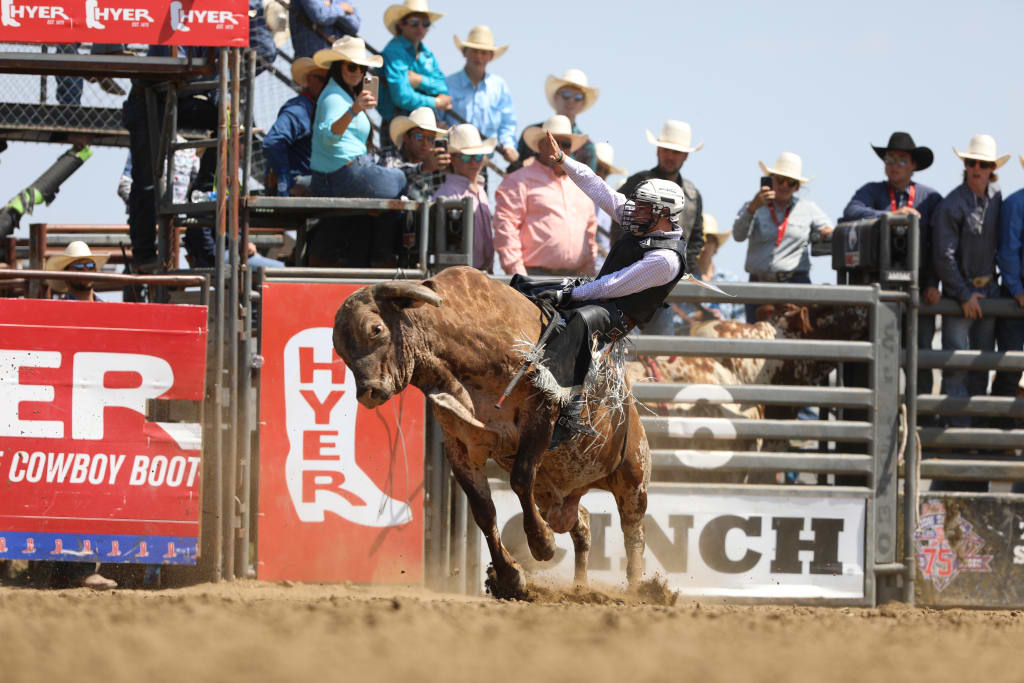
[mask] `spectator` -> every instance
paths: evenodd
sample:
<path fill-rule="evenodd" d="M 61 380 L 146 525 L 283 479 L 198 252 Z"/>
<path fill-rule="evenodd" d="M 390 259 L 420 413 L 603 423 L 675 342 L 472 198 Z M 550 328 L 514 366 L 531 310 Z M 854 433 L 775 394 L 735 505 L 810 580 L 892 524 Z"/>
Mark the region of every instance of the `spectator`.
<path fill-rule="evenodd" d="M 567 176 L 562 166 L 551 161 L 548 155 L 541 155 L 533 162 L 506 176 L 497 190 L 494 218 L 494 246 L 504 271 L 509 274 L 595 275 L 596 243 L 596 219 L 593 202 Z M 549 130 L 553 134 L 560 148 L 570 155 L 585 143 L 586 137 L 572 132 L 572 126 L 568 118 L 562 115 L 554 115 L 541 125 L 528 128 L 522 134 L 528 149 L 536 156 L 541 141 Z"/>
<path fill-rule="evenodd" d="M 188 188 L 197 175 L 200 164 L 200 158 L 195 149 L 191 148 L 175 150 L 172 183 L 172 201 L 176 204 L 185 204 L 188 200 Z M 132 178 L 132 160 L 129 152 L 118 186 L 117 194 L 125 203 L 127 212 L 129 203 L 129 199 L 133 183 Z M 179 133 L 176 137 L 176 142 L 181 143 L 187 141 Z"/>
<path fill-rule="evenodd" d="M 886 147 L 871 146 L 883 162 L 887 181 L 869 182 L 861 187 L 846 206 L 842 220 L 856 220 L 876 217 L 886 212 L 917 215 L 919 219 L 920 253 L 919 281 L 924 302 L 931 306 L 939 302 L 940 294 L 931 250 L 931 215 L 943 197 L 935 190 L 912 180 L 913 172 L 929 168 L 933 161 L 933 153 L 929 148 L 916 146 L 912 137 L 906 132 L 893 132 Z M 918 349 L 931 350 L 936 328 L 935 315 L 921 315 L 918 319 Z M 933 386 L 931 369 L 921 369 L 918 373 L 918 392 L 924 394 L 931 394 Z"/>
<path fill-rule="evenodd" d="M 364 75 L 369 67 L 379 67 L 383 61 L 381 57 L 367 54 L 363 38 L 347 36 L 336 41 L 331 48 L 321 50 L 314 54 L 315 65 L 328 69 L 328 80 L 317 102 L 311 146 L 312 193 L 317 196 L 390 198 L 399 197 L 406 185 L 405 176 L 400 170 L 379 167 L 368 154 L 367 143 L 371 126 L 366 112 L 378 103 L 370 92 L 362 88 Z"/>
<path fill-rule="evenodd" d="M 686 244 L 687 272 L 699 272 L 697 260 L 704 244 L 702 217 L 703 213 L 702 195 L 691 181 L 682 177 L 680 171 L 689 154 L 701 150 L 703 142 L 693 146 L 691 128 L 687 122 L 667 120 L 657 138 L 648 130 L 646 134 L 648 142 L 656 147 L 657 165 L 652 169 L 636 173 L 629 177 L 620 190 L 628 196 L 642 183 L 650 179 L 668 180 L 683 188 L 685 204 L 679 223 L 683 230 L 683 239 Z M 660 309 L 643 331 L 647 334 L 671 335 L 676 332 L 673 314 L 669 309 Z M 613 222 L 611 232 L 611 240 L 613 245 L 623 233 L 621 226 Z"/>
<path fill-rule="evenodd" d="M 291 0 L 288 6 L 290 31 L 295 58 L 310 57 L 319 50 L 328 48 L 339 38 L 358 35 L 361 23 L 361 19 L 355 7 L 351 4 L 342 0 Z"/>
<path fill-rule="evenodd" d="M 475 199 L 472 266 L 492 274 L 494 255 L 492 217 L 488 196 L 480 181 L 480 174 L 487 157 L 494 152 L 497 141 L 494 137 L 481 141 L 480 132 L 471 124 L 459 124 L 450 129 L 448 135 L 452 169 L 447 175 L 444 183 L 436 192 L 433 198 L 461 198 L 470 195 Z"/>
<path fill-rule="evenodd" d="M 975 135 L 969 142 L 966 152 L 953 151 L 964 163 L 964 181 L 943 199 L 934 213 L 934 256 L 944 295 L 959 301 L 963 317 L 943 316 L 942 343 L 943 350 L 966 350 L 993 351 L 995 342 L 995 318 L 984 318 L 978 300 L 999 295 L 999 289 L 995 277 L 996 254 L 1002 198 L 995 171 L 1009 160 L 1009 155 L 997 156 L 995 139 L 987 135 Z M 989 371 L 944 370 L 941 393 L 954 397 L 987 395 Z M 932 485 L 934 490 L 987 490 L 987 482 L 946 482 Z M 973 421 L 968 416 L 947 417 L 950 426 L 969 427 Z"/>
<path fill-rule="evenodd" d="M 471 29 L 465 42 L 454 35 L 455 46 L 466 57 L 465 68 L 448 76 L 446 81 L 452 101 L 451 110 L 443 118 L 451 126 L 459 122 L 450 113 L 458 114 L 468 123 L 473 124 L 482 136 L 497 139 L 497 151 L 510 163 L 514 162 L 520 157 L 515 148 L 516 118 L 510 91 L 504 79 L 487 71 L 488 65 L 506 53 L 508 46 L 496 47 L 491 29 L 482 25 Z M 484 187 L 486 191 L 487 170 L 483 169 Z"/>
<path fill-rule="evenodd" d="M 422 42 L 432 24 L 445 15 L 429 11 L 427 0 L 405 0 L 402 4 L 389 6 L 384 15 L 384 22 L 388 30 L 395 36 L 386 46 L 382 53 L 384 60 L 384 81 L 381 85 L 379 110 L 382 120 L 382 148 L 397 143 L 385 138 L 389 122 L 397 115 L 409 114 L 412 110 L 425 106 L 442 111 L 451 108 L 451 98 L 448 94 L 448 87 L 435 56 Z"/>
<path fill-rule="evenodd" d="M 771 177 L 772 187 L 762 186 L 752 200 L 743 205 L 733 224 L 733 233 L 738 243 L 750 239 L 745 266 L 752 282 L 772 282 L 809 283 L 810 260 L 808 248 L 812 235 L 817 233 L 826 238 L 833 230 L 829 218 L 815 203 L 795 196 L 801 185 L 812 180 L 802 176 L 802 159 L 792 152 L 782 152 L 771 169 L 759 162 L 763 175 Z M 746 304 L 746 322 L 753 323 L 757 321 L 755 304 Z"/>
<path fill-rule="evenodd" d="M 297 182 L 299 178 L 309 177 L 313 117 L 318 97 L 326 85 L 327 70 L 318 66 L 310 57 L 298 57 L 291 65 L 292 78 L 302 89 L 298 95 L 286 101 L 280 110 L 277 119 L 264 138 L 263 145 L 269 168 L 265 185 L 269 193 L 275 193 L 279 196 L 309 196 L 308 183 Z"/>
<path fill-rule="evenodd" d="M 56 96 L 58 104 L 80 106 L 84 79 L 98 84 L 102 91 L 115 96 L 122 97 L 127 94 L 112 78 L 91 76 L 86 79 L 80 76 L 57 76 Z M 91 45 L 89 55 L 113 55 L 136 56 L 123 44 L 97 44 Z M 70 43 L 56 46 L 56 53 L 61 54 L 78 54 L 81 43 Z"/>
<path fill-rule="evenodd" d="M 597 220 L 597 229 L 596 240 L 598 247 L 598 254 L 596 266 L 599 271 L 605 260 L 612 243 L 610 238 L 612 221 L 611 217 L 599 207 L 595 205 Z M 610 175 L 627 175 L 627 171 L 614 165 L 614 150 L 608 142 L 597 142 L 595 146 L 595 151 L 598 162 L 596 172 L 600 179 L 606 181 Z"/>
<path fill-rule="evenodd" d="M 565 116 L 570 121 L 572 134 L 586 137 L 580 129 L 576 121 L 577 116 L 595 104 L 600 92 L 599 88 L 590 86 L 586 74 L 578 69 L 568 69 L 561 78 L 549 75 L 545 83 L 545 95 L 553 110 L 559 115 Z M 596 152 L 593 143 L 588 139 L 572 155 L 574 159 L 588 165 L 594 171 L 597 167 Z M 521 136 L 517 148 L 519 159 L 508 167 L 510 171 L 516 170 L 524 165 L 527 159 L 534 157 L 537 152 L 526 143 L 525 136 Z M 537 123 L 532 128 L 538 128 L 543 124 Z"/>
<path fill-rule="evenodd" d="M 433 110 L 428 107 L 420 107 L 406 116 L 398 116 L 391 121 L 389 128 L 390 138 L 396 142 L 397 147 L 388 147 L 379 154 L 377 161 L 383 167 L 401 170 L 405 175 L 407 186 L 405 195 L 417 201 L 429 199 L 445 181 L 445 171 L 450 165 L 450 156 L 443 148 L 435 147 L 435 140 L 446 132 L 438 127 Z"/>

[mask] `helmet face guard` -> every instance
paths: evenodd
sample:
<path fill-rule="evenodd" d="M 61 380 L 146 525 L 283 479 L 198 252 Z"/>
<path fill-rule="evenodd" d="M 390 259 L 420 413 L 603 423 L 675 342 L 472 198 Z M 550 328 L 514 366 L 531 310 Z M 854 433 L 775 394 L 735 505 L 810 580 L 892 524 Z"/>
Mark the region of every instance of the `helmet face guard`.
<path fill-rule="evenodd" d="M 622 227 L 634 235 L 640 235 L 646 233 L 658 223 L 661 216 L 666 214 L 661 207 L 651 202 L 641 200 L 631 199 L 622 206 Z"/>

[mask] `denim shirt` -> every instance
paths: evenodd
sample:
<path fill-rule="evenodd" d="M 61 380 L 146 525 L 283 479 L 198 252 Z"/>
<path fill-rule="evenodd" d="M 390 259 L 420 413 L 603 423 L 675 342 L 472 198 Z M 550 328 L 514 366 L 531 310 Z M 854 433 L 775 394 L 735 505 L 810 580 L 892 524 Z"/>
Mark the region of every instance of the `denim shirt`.
<path fill-rule="evenodd" d="M 463 69 L 448 76 L 446 80 L 452 101 L 452 111 L 460 115 L 468 122 L 475 125 L 484 139 L 496 137 L 499 143 L 511 149 L 515 147 L 516 117 L 510 91 L 504 79 L 496 75 L 488 73 L 478 85 L 474 85 Z M 460 123 L 446 111 L 441 117 L 451 126 Z"/>
<path fill-rule="evenodd" d="M 410 41 L 399 35 L 393 38 L 381 53 L 384 59 L 383 72 L 386 87 L 381 87 L 378 109 L 383 121 L 388 122 L 397 115 L 406 115 L 415 109 L 423 106 L 434 107 L 434 100 L 437 95 L 448 93 L 448 87 L 434 54 L 421 42 L 418 52 Z M 423 78 L 419 87 L 414 90 L 408 80 L 408 73 L 411 69 Z"/>
<path fill-rule="evenodd" d="M 334 39 L 347 35 L 356 36 L 362 22 L 357 10 L 351 14 L 346 13 L 342 7 L 344 0 L 291 0 L 289 7 L 289 28 L 295 57 L 311 57 L 318 50 L 330 47 L 330 43 L 319 35 L 317 30 L 310 26 L 310 22 L 321 32 Z"/>
<path fill-rule="evenodd" d="M 997 259 L 1002 278 L 1002 282 L 1013 297 L 1024 292 L 1024 284 L 1021 279 L 1024 274 L 1024 241 L 1021 236 L 1024 231 L 1024 189 L 1015 192 L 1003 200 L 1000 213 Z"/>
<path fill-rule="evenodd" d="M 309 174 L 310 166 L 312 122 L 315 105 L 308 90 L 304 90 L 301 94 L 286 101 L 280 110 L 277 119 L 264 138 L 263 147 L 269 168 L 274 170 L 277 180 L 276 190 L 278 195 L 286 196 L 295 182 L 295 177 Z"/>
<path fill-rule="evenodd" d="M 1002 201 L 1001 192 L 997 183 L 989 183 L 985 198 L 978 197 L 964 182 L 947 195 L 937 208 L 933 221 L 935 241 L 933 247 L 936 269 L 941 280 L 944 294 L 963 302 L 969 300 L 974 290 L 968 280 L 981 276 L 994 275 L 1000 211 Z"/>

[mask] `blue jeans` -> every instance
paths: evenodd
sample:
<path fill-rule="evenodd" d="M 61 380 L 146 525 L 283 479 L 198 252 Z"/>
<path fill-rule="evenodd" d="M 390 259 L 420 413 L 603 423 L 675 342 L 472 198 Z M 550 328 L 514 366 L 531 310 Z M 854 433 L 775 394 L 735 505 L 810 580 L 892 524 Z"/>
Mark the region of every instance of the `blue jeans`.
<path fill-rule="evenodd" d="M 378 198 L 389 199 L 399 197 L 404 191 L 407 184 L 405 174 L 399 169 L 386 168 L 376 165 L 367 154 L 355 159 L 347 165 L 331 173 L 312 172 L 311 190 L 314 196 L 326 196 L 356 198 Z"/>
<path fill-rule="evenodd" d="M 780 282 L 773 280 L 765 280 L 759 279 L 757 275 L 751 273 L 749 278 L 750 282 L 773 282 L 777 284 L 810 284 L 809 272 L 797 272 L 788 280 Z M 757 322 L 756 310 L 761 304 L 744 304 L 746 320 L 746 322 L 752 324 Z"/>
<path fill-rule="evenodd" d="M 971 320 L 961 317 L 943 316 L 942 345 L 943 350 L 965 350 L 994 351 L 996 319 L 992 317 Z M 960 397 L 987 395 L 989 371 L 944 370 L 942 376 L 942 394 Z M 971 417 L 961 416 L 947 418 L 951 427 L 970 427 L 972 422 Z M 993 283 L 984 288 L 972 290 L 991 298 L 998 296 L 999 288 Z"/>

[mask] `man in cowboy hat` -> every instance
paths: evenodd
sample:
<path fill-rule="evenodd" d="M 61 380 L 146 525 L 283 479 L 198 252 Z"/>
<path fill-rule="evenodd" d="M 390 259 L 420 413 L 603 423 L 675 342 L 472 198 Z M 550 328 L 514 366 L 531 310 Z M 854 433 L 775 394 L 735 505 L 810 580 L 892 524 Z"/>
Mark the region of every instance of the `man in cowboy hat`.
<path fill-rule="evenodd" d="M 916 145 L 911 135 L 905 132 L 894 132 L 885 147 L 871 145 L 877 156 L 883 160 L 886 181 L 869 182 L 858 190 L 845 208 L 842 220 L 856 220 L 876 217 L 887 212 L 898 214 L 913 214 L 919 216 L 920 252 L 919 280 L 923 300 L 930 305 L 936 304 L 940 298 L 938 275 L 935 270 L 931 246 L 931 215 L 942 199 L 941 195 L 933 189 L 912 180 L 913 172 L 929 168 L 933 162 L 933 153 L 929 148 Z M 935 316 L 919 316 L 918 329 L 918 349 L 931 350 L 936 326 Z M 932 370 L 923 368 L 918 375 L 919 393 L 930 394 L 932 390 Z"/>
<path fill-rule="evenodd" d="M 85 242 L 77 240 L 69 243 L 62 254 L 52 256 L 47 260 L 44 269 L 48 271 L 63 271 L 79 273 L 95 273 L 100 271 L 109 258 L 109 255 L 96 255 L 92 253 L 89 247 Z M 86 280 L 67 281 L 61 280 L 47 280 L 48 286 L 54 291 L 62 294 L 61 298 L 66 300 L 83 301 L 97 301 L 94 291 L 92 281 Z"/>
<path fill-rule="evenodd" d="M 450 154 L 440 147 L 435 147 L 436 138 L 445 137 L 445 131 L 438 127 L 433 110 L 429 107 L 420 107 L 406 116 L 397 116 L 390 122 L 389 129 L 391 138 L 397 146 L 386 148 L 377 154 L 377 162 L 381 167 L 401 169 L 406 175 L 408 186 L 405 193 L 410 199 L 423 200 L 430 198 L 445 181 L 445 172 L 451 161 Z"/>
<path fill-rule="evenodd" d="M 281 196 L 292 195 L 298 176 L 310 176 L 310 165 L 312 123 L 317 100 L 326 83 L 328 70 L 320 67 L 309 57 L 299 57 L 293 61 L 291 68 L 292 79 L 303 89 L 298 95 L 286 101 L 279 111 L 278 118 L 264 138 L 263 147 L 268 164 L 267 190 Z M 294 194 L 305 196 L 309 194 L 308 185 L 300 185 Z"/>
<path fill-rule="evenodd" d="M 579 69 L 568 69 L 560 78 L 550 74 L 545 81 L 545 97 L 556 114 L 564 116 L 570 121 L 573 134 L 586 137 L 577 124 L 577 116 L 594 105 L 599 96 L 599 88 L 591 86 L 585 73 Z M 594 171 L 597 167 L 596 152 L 593 143 L 588 139 L 571 155 L 577 160 L 588 165 Z M 535 155 L 536 151 L 530 148 L 525 138 L 521 136 L 516 150 L 520 158 L 509 166 L 509 170 L 515 170 L 524 165 L 525 161 Z M 532 126 L 535 128 L 543 125 L 539 123 Z"/>
<path fill-rule="evenodd" d="M 496 138 L 498 144 L 497 149 L 510 164 L 520 158 L 515 148 L 516 117 L 510 91 L 504 79 L 487 71 L 488 65 L 506 52 L 509 46 L 496 46 L 491 30 L 487 25 L 473 26 L 465 42 L 455 35 L 454 40 L 456 46 L 466 59 L 465 68 L 448 76 L 446 80 L 452 101 L 452 111 L 476 127 L 480 134 L 489 138 Z M 448 112 L 443 118 L 451 126 L 459 122 Z"/>
<path fill-rule="evenodd" d="M 384 59 L 383 78 L 378 109 L 382 119 L 382 132 L 387 130 L 386 126 L 395 116 L 407 114 L 420 107 L 430 107 L 442 112 L 451 107 L 451 98 L 448 94 L 448 86 L 435 56 L 423 41 L 431 25 L 445 15 L 429 11 L 427 0 L 406 0 L 402 4 L 390 5 L 384 13 L 384 25 L 394 36 L 381 53 Z M 398 141 L 383 139 L 384 146 Z"/>
<path fill-rule="evenodd" d="M 497 189 L 494 219 L 494 246 L 504 271 L 509 274 L 549 274 L 566 275 L 591 274 L 595 273 L 596 243 L 596 219 L 593 202 L 567 177 L 560 164 L 555 164 L 547 156 L 538 156 L 533 162 L 506 176 Z M 571 154 L 584 144 L 585 136 L 573 133 L 570 121 L 563 115 L 554 115 L 541 125 L 527 128 L 523 135 L 528 148 L 536 155 L 541 141 L 549 131 L 561 148 Z"/>
<path fill-rule="evenodd" d="M 479 131 L 471 124 L 459 124 L 449 129 L 448 134 L 452 171 L 447 174 L 444 184 L 436 192 L 433 198 L 459 198 L 471 195 L 475 199 L 472 266 L 489 273 L 493 272 L 494 249 L 493 244 L 492 216 L 487 193 L 480 179 L 482 169 L 488 157 L 494 151 L 497 141 L 494 137 L 482 140 Z"/>
<path fill-rule="evenodd" d="M 995 141 L 991 136 L 982 134 L 972 137 L 965 152 L 953 151 L 964 163 L 964 182 L 948 194 L 936 208 L 933 219 L 933 247 L 937 273 L 942 284 L 943 295 L 955 299 L 960 305 L 963 317 L 943 316 L 942 333 L 943 350 L 969 350 L 993 351 L 995 342 L 995 319 L 983 317 L 979 301 L 1000 294 L 995 274 L 997 244 L 1002 198 L 995 171 L 1007 162 L 1009 154 L 998 156 Z M 942 394 L 961 397 L 987 394 L 988 371 L 943 370 Z M 978 490 L 979 482 L 951 482 L 947 484 L 932 484 L 942 490 L 952 486 L 957 490 Z M 949 417 L 948 422 L 955 427 L 970 427 L 971 417 Z M 987 482 L 980 482 L 981 490 L 987 490 Z"/>
<path fill-rule="evenodd" d="M 361 23 L 361 19 L 355 7 L 350 3 L 343 0 L 292 0 L 288 5 L 289 19 L 288 23 L 295 57 L 312 57 L 317 50 L 328 48 L 336 40 L 346 35 L 357 36 Z M 275 3 L 280 0 L 270 0 Z"/>

